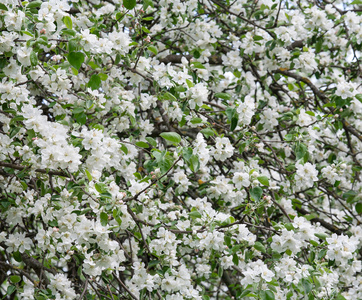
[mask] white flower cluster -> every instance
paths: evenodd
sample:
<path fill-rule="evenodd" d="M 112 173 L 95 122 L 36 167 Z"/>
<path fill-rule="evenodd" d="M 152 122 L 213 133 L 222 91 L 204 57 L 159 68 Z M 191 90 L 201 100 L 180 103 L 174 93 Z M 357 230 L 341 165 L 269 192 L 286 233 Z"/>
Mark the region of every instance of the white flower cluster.
<path fill-rule="evenodd" d="M 67 128 L 60 124 L 47 121 L 47 116 L 42 115 L 40 111 L 31 105 L 24 105 L 22 114 L 25 119 L 24 124 L 26 128 L 40 134 L 40 137 L 34 137 L 34 143 L 40 148 L 41 160 L 39 163 L 35 162 L 34 163 L 38 164 L 40 168 L 45 168 L 56 169 L 60 168 L 64 169 L 68 168 L 70 172 L 74 172 L 78 170 L 78 168 L 81 163 L 81 156 L 79 153 L 79 148 L 73 146 L 67 143 Z"/>
<path fill-rule="evenodd" d="M 216 160 L 225 161 L 225 160 L 233 155 L 234 148 L 227 137 L 221 137 L 223 138 L 217 137 L 215 143 L 215 147 L 211 150 L 211 154 L 213 155 Z"/>
<path fill-rule="evenodd" d="M 27 1 L 3 0 L 0 5 L 0 276 L 0 290 L 15 299 L 77 299 L 116 298 L 181 300 L 186 299 L 209 300 L 228 298 L 346 300 L 362 299 L 362 207 L 361 203 L 362 119 L 362 88 L 361 71 L 362 17 L 357 2 L 340 0 L 329 3 L 302 1 L 236 0 L 225 5 L 218 1 L 175 0 L 171 1 L 100 0 L 82 1 L 55 0 Z"/>
<path fill-rule="evenodd" d="M 297 169 L 295 178 L 296 182 L 296 187 L 301 190 L 301 189 L 308 188 L 312 187 L 315 181 L 318 181 L 318 172 L 313 164 L 312 164 L 308 162 L 303 165 L 301 164 L 296 164 Z"/>

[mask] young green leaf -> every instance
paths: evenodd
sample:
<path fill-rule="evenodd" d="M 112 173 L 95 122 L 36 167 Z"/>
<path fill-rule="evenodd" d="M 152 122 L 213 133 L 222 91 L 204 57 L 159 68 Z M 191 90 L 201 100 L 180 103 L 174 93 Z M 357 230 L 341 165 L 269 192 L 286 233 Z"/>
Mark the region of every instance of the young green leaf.
<path fill-rule="evenodd" d="M 265 186 L 269 186 L 269 181 L 268 177 L 264 176 L 260 176 L 256 178 L 258 179 L 257 180 L 262 184 Z"/>
<path fill-rule="evenodd" d="M 146 139 L 148 143 L 152 145 L 153 147 L 157 147 L 157 141 L 151 137 L 147 137 L 144 139 Z"/>
<path fill-rule="evenodd" d="M 231 96 L 229 94 L 225 93 L 217 93 L 216 92 L 215 97 L 220 98 L 226 100 L 230 100 L 231 98 Z"/>
<path fill-rule="evenodd" d="M 34 51 L 32 51 L 30 55 L 30 61 L 32 66 L 36 66 L 38 63 L 37 53 Z"/>
<path fill-rule="evenodd" d="M 70 16 L 64 16 L 63 19 L 63 21 L 66 27 L 70 30 L 72 29 L 73 25 L 72 20 Z"/>
<path fill-rule="evenodd" d="M 101 225 L 104 226 L 106 226 L 108 223 L 108 214 L 104 212 L 101 212 L 100 217 L 101 221 Z"/>
<path fill-rule="evenodd" d="M 142 141 L 138 141 L 140 142 L 136 142 L 135 145 L 142 148 L 149 148 L 149 145 L 146 143 Z"/>
<path fill-rule="evenodd" d="M 92 75 L 88 83 L 88 87 L 89 87 L 93 90 L 99 89 L 101 85 L 101 80 L 99 76 L 100 75 L 95 74 L 93 75 Z"/>
<path fill-rule="evenodd" d="M 260 187 L 257 186 L 257 187 L 252 188 L 250 191 L 251 198 L 255 200 L 256 201 L 260 199 L 262 195 L 263 191 Z"/>
<path fill-rule="evenodd" d="M 85 55 L 81 52 L 70 52 L 67 57 L 68 61 L 75 69 L 79 70 L 81 66 L 85 59 Z"/>
<path fill-rule="evenodd" d="M 161 133 L 160 136 L 166 140 L 174 144 L 177 144 L 181 142 L 181 137 L 178 133 L 172 132 L 163 132 L 165 133 Z"/>
<path fill-rule="evenodd" d="M 133 9 L 136 5 L 136 3 L 137 5 L 136 0 L 123 0 L 123 4 L 125 8 L 129 10 Z"/>
<path fill-rule="evenodd" d="M 148 46 L 148 48 L 146 48 L 154 54 L 157 55 L 158 53 L 158 51 L 156 47 L 152 46 Z"/>

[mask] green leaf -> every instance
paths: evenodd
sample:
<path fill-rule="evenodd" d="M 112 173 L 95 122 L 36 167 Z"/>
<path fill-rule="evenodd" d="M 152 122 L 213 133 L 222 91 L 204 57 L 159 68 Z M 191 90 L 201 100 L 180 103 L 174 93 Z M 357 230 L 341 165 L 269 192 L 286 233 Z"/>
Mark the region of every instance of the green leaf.
<path fill-rule="evenodd" d="M 200 166 L 199 157 L 196 155 L 192 155 L 190 158 L 190 167 L 191 171 L 196 172 L 199 170 Z"/>
<path fill-rule="evenodd" d="M 264 245 L 259 242 L 255 242 L 254 247 L 255 249 L 261 252 L 266 253 L 266 249 L 265 249 Z"/>
<path fill-rule="evenodd" d="M 315 48 L 315 52 L 317 53 L 321 52 L 321 51 L 323 44 L 323 38 L 321 37 L 316 41 Z"/>
<path fill-rule="evenodd" d="M 262 195 L 263 191 L 260 187 L 255 187 L 250 190 L 250 196 L 256 201 L 260 199 Z"/>
<path fill-rule="evenodd" d="M 202 119 L 200 118 L 194 118 L 189 121 L 193 124 L 197 124 L 202 123 Z"/>
<path fill-rule="evenodd" d="M 100 68 L 95 62 L 91 60 L 92 61 L 88 61 L 87 63 L 91 68 L 95 70 L 95 69 Z"/>
<path fill-rule="evenodd" d="M 348 5 L 362 5 L 362 0 L 355 0 L 353 1 Z"/>
<path fill-rule="evenodd" d="M 106 226 L 108 223 L 108 214 L 104 212 L 101 212 L 100 215 L 101 220 L 101 224 L 102 226 Z"/>
<path fill-rule="evenodd" d="M 228 107 L 225 111 L 226 114 L 229 122 L 231 122 L 232 118 L 236 115 L 236 109 L 231 107 Z"/>
<path fill-rule="evenodd" d="M 205 69 L 205 68 L 200 62 L 196 61 L 192 62 L 191 63 L 194 68 L 201 69 Z"/>
<path fill-rule="evenodd" d="M 14 127 L 10 132 L 10 138 L 12 138 L 20 131 L 21 127 Z"/>
<path fill-rule="evenodd" d="M 136 0 L 123 0 L 123 4 L 125 8 L 129 10 L 133 9 L 136 5 L 136 3 L 137 5 Z"/>
<path fill-rule="evenodd" d="M 275 300 L 275 296 L 273 292 L 271 290 L 267 290 L 265 291 L 261 291 L 260 295 L 262 299 L 263 300 Z"/>
<path fill-rule="evenodd" d="M 188 162 L 189 162 L 191 157 L 193 153 L 193 149 L 190 147 L 186 148 L 183 148 L 182 151 L 183 158 Z"/>
<path fill-rule="evenodd" d="M 153 147 L 157 147 L 157 141 L 151 137 L 147 137 L 144 139 L 146 139 L 148 143 L 152 145 Z"/>
<path fill-rule="evenodd" d="M 73 25 L 72 20 L 70 16 L 64 16 L 63 19 L 63 21 L 66 27 L 70 30 L 72 30 Z"/>
<path fill-rule="evenodd" d="M 161 262 L 158 260 L 153 260 L 148 263 L 148 268 L 151 268 L 159 264 Z"/>
<path fill-rule="evenodd" d="M 306 111 L 306 115 L 307 114 L 311 116 L 315 116 L 315 113 L 311 111 Z"/>
<path fill-rule="evenodd" d="M 216 92 L 215 97 L 220 98 L 226 100 L 230 100 L 231 98 L 231 96 L 229 94 L 225 93 L 217 93 Z"/>
<path fill-rule="evenodd" d="M 87 117 L 85 113 L 81 113 L 76 115 L 75 114 L 75 118 L 78 123 L 82 125 L 84 125 L 86 123 Z"/>
<path fill-rule="evenodd" d="M 268 177 L 264 176 L 261 176 L 257 177 L 258 181 L 265 186 L 269 186 L 269 181 Z"/>
<path fill-rule="evenodd" d="M 186 82 L 189 88 L 190 88 L 194 87 L 194 83 L 192 82 L 188 79 L 186 79 Z"/>
<path fill-rule="evenodd" d="M 108 77 L 108 75 L 103 73 L 100 73 L 98 74 L 100 78 L 102 81 L 106 81 Z"/>
<path fill-rule="evenodd" d="M 0 10 L 3 10 L 8 11 L 7 7 L 5 5 L 1 3 L 0 4 Z"/>
<path fill-rule="evenodd" d="M 289 231 L 294 230 L 294 227 L 292 223 L 287 223 L 284 225 L 287 230 Z"/>
<path fill-rule="evenodd" d="M 72 112 L 73 112 L 74 115 L 79 114 L 83 112 L 84 112 L 84 108 L 82 107 L 78 107 L 74 108 Z"/>
<path fill-rule="evenodd" d="M 239 299 L 243 299 L 241 298 L 248 296 L 251 292 L 251 291 L 247 289 L 243 291 L 239 297 Z"/>
<path fill-rule="evenodd" d="M 7 295 L 11 295 L 16 289 L 16 287 L 12 285 L 9 285 L 7 288 Z"/>
<path fill-rule="evenodd" d="M 13 283 L 17 283 L 21 281 L 21 277 L 17 275 L 14 275 L 10 276 L 10 281 Z"/>
<path fill-rule="evenodd" d="M 298 160 L 304 157 L 304 156 L 307 152 L 307 147 L 302 143 L 297 146 L 295 151 L 296 155 L 296 160 Z"/>
<path fill-rule="evenodd" d="M 219 265 L 218 272 L 218 276 L 221 278 L 223 274 L 223 268 L 220 266 Z"/>
<path fill-rule="evenodd" d="M 146 143 L 142 141 L 138 141 L 140 142 L 136 142 L 135 145 L 142 148 L 149 148 L 149 145 Z"/>
<path fill-rule="evenodd" d="M 85 172 L 89 181 L 92 181 L 92 176 L 88 170 L 85 170 Z"/>
<path fill-rule="evenodd" d="M 232 240 L 231 237 L 227 235 L 225 235 L 224 238 L 225 244 L 230 248 L 232 248 L 232 242 L 231 244 Z M 222 222 L 222 226 L 229 225 L 227 224 L 224 225 Z"/>
<path fill-rule="evenodd" d="M 232 262 L 237 266 L 238 266 L 239 260 L 238 255 L 234 253 L 233 255 Z"/>
<path fill-rule="evenodd" d="M 174 144 L 177 144 L 181 142 L 181 137 L 178 133 L 172 132 L 163 132 L 165 133 L 161 133 L 160 136 L 166 140 Z"/>
<path fill-rule="evenodd" d="M 177 101 L 176 97 L 170 93 L 169 92 L 165 92 L 162 97 L 162 99 L 173 101 Z"/>
<path fill-rule="evenodd" d="M 20 252 L 18 251 L 14 252 L 13 255 L 14 259 L 18 262 L 22 262 L 22 257 Z"/>
<path fill-rule="evenodd" d="M 120 54 L 117 54 L 115 59 L 114 64 L 117 65 L 120 63 L 121 59 L 121 58 Z"/>
<path fill-rule="evenodd" d="M 75 69 L 79 70 L 81 66 L 85 59 L 85 55 L 81 52 L 70 52 L 67 58 L 69 62 Z"/>
<path fill-rule="evenodd" d="M 350 190 L 348 191 L 341 196 L 345 199 L 347 199 L 345 200 L 349 203 L 354 202 L 355 197 L 358 195 L 356 191 L 352 190 Z"/>
<path fill-rule="evenodd" d="M 151 0 L 143 0 L 143 9 L 146 10 L 149 6 L 153 8 L 154 6 L 153 1 Z"/>
<path fill-rule="evenodd" d="M 236 116 L 232 118 L 231 121 L 230 127 L 230 131 L 232 131 L 237 127 L 238 121 L 238 116 Z"/>
<path fill-rule="evenodd" d="M 265 39 L 261 36 L 255 35 L 253 38 L 254 41 L 257 41 Z"/>
<path fill-rule="evenodd" d="M 27 4 L 29 5 L 25 6 L 30 9 L 40 7 L 43 2 L 41 1 L 33 1 Z"/>
<path fill-rule="evenodd" d="M 206 138 L 207 138 L 214 135 L 214 131 L 213 130 L 209 128 L 204 128 L 206 129 L 203 129 L 199 132 L 203 133 Z"/>
<path fill-rule="evenodd" d="M 285 138 L 286 141 L 292 141 L 294 136 L 293 134 L 286 134 L 284 138 Z"/>
<path fill-rule="evenodd" d="M 327 240 L 325 239 L 329 236 L 327 234 L 321 233 L 315 233 L 314 235 L 319 238 L 323 240 Z"/>
<path fill-rule="evenodd" d="M 149 34 L 150 32 L 151 31 L 146 28 L 147 27 L 142 26 L 142 31 L 145 33 Z"/>
<path fill-rule="evenodd" d="M 1 70 L 5 67 L 7 63 L 7 59 L 5 58 L 0 58 L 0 70 Z"/>
<path fill-rule="evenodd" d="M 101 194 L 108 191 L 107 190 L 107 189 L 104 183 L 96 183 L 95 186 L 96 191 Z"/>
<path fill-rule="evenodd" d="M 207 110 L 211 110 L 213 109 L 209 106 L 205 104 L 204 104 L 200 107 Z"/>
<path fill-rule="evenodd" d="M 362 214 L 362 203 L 357 203 L 355 206 L 356 211 L 358 214 Z"/>
<path fill-rule="evenodd" d="M 195 211 L 191 211 L 190 213 L 187 214 L 192 218 L 194 219 L 198 218 L 201 218 L 202 216 L 197 210 L 193 210 Z"/>
<path fill-rule="evenodd" d="M 327 253 L 327 249 L 322 249 L 318 254 L 318 258 L 319 260 L 323 258 L 326 254 Z"/>
<path fill-rule="evenodd" d="M 147 49 L 156 55 L 158 54 L 158 51 L 156 47 L 152 46 L 148 46 L 148 48 Z"/>
<path fill-rule="evenodd" d="M 91 109 L 93 106 L 93 100 L 92 99 L 88 99 L 86 102 L 86 107 L 87 109 Z"/>
<path fill-rule="evenodd" d="M 93 90 L 99 89 L 101 85 L 101 81 L 100 77 L 96 74 L 95 74 L 93 75 L 92 75 L 88 83 L 88 87 L 89 87 Z"/>
<path fill-rule="evenodd" d="M 30 55 L 30 61 L 32 66 L 36 66 L 38 63 L 37 53 L 34 51 L 32 51 Z"/>
<path fill-rule="evenodd" d="M 313 286 L 307 279 L 303 278 L 302 280 L 302 284 L 305 291 L 306 296 L 308 294 L 310 294 L 308 293 L 312 290 Z"/>
<path fill-rule="evenodd" d="M 175 86 L 174 89 L 175 91 L 180 93 L 181 92 L 185 92 L 187 89 L 185 87 L 181 86 Z"/>
<path fill-rule="evenodd" d="M 362 94 L 358 94 L 355 96 L 361 103 L 362 101 Z"/>
<path fill-rule="evenodd" d="M 172 164 L 172 158 L 170 156 L 166 156 L 162 158 L 159 164 L 160 169 L 162 173 L 165 173 L 171 168 Z"/>
<path fill-rule="evenodd" d="M 123 144 L 121 144 L 121 149 L 127 156 L 128 152 L 128 148 Z"/>
<path fill-rule="evenodd" d="M 78 47 L 78 43 L 77 39 L 70 39 L 68 42 L 68 50 L 71 54 L 71 52 L 76 52 L 76 51 Z"/>

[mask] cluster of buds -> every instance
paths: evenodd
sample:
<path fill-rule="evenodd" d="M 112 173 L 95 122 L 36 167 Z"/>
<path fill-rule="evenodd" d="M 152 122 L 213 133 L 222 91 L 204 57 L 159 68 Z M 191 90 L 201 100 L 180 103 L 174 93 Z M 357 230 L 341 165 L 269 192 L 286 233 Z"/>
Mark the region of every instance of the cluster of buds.
<path fill-rule="evenodd" d="M 58 61 L 59 63 L 62 58 L 62 56 L 60 55 L 53 55 L 51 58 L 51 60 L 58 63 Z"/>

